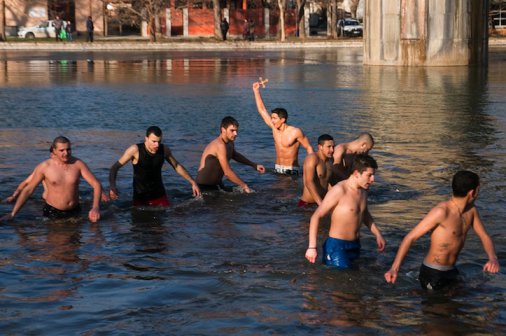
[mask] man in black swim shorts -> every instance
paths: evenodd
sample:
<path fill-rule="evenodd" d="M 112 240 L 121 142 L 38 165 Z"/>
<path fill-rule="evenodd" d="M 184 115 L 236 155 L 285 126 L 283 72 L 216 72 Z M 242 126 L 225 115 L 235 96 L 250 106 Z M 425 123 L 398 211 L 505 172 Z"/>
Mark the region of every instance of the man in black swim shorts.
<path fill-rule="evenodd" d="M 474 203 L 478 195 L 480 184 L 478 175 L 469 171 L 459 171 L 453 176 L 452 187 L 453 194 L 449 200 L 441 202 L 432 209 L 419 224 L 408 233 L 401 243 L 391 268 L 384 275 L 386 282 L 395 283 L 401 263 L 407 254 L 412 244 L 426 233 L 431 232 L 431 241 L 429 251 L 424 260 L 420 270 L 419 280 L 423 289 L 440 289 L 448 287 L 458 279 L 458 272 L 455 266 L 460 252 L 464 245 L 467 234 L 472 227 L 480 239 L 489 260 L 483 267 L 483 271 L 494 273 L 499 272 L 499 265 L 493 242 L 484 227 Z"/>

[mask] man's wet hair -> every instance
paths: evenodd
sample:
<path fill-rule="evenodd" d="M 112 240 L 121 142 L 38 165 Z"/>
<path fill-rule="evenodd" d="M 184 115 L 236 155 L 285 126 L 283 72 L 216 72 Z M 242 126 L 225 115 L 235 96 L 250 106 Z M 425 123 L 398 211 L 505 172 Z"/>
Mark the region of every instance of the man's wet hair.
<path fill-rule="evenodd" d="M 318 137 L 318 145 L 322 145 L 323 147 L 324 142 L 327 141 L 332 141 L 334 140 L 333 137 L 328 134 L 323 134 Z"/>
<path fill-rule="evenodd" d="M 364 172 L 367 168 L 372 168 L 376 170 L 378 167 L 376 160 L 374 158 L 367 154 L 359 154 L 354 157 L 354 159 L 352 167 L 352 171 L 356 170 L 360 173 Z"/>
<path fill-rule="evenodd" d="M 71 143 L 69 139 L 63 136 L 57 136 L 53 141 L 50 148 L 50 152 L 51 152 L 55 149 L 56 149 L 58 143 L 62 143 L 64 144 L 68 143 L 69 144 Z"/>
<path fill-rule="evenodd" d="M 457 197 L 465 197 L 469 191 L 477 189 L 480 184 L 479 176 L 475 172 L 468 171 L 462 170 L 464 171 L 459 171 L 453 176 L 452 183 L 452 187 L 453 195 Z"/>
<path fill-rule="evenodd" d="M 371 149 L 374 145 L 374 140 L 373 136 L 369 133 L 368 132 L 364 132 L 360 134 L 359 135 L 357 138 L 359 141 L 367 142 L 366 143 L 370 145 Z"/>
<path fill-rule="evenodd" d="M 284 118 L 286 122 L 288 118 L 288 113 L 286 109 L 282 108 L 276 108 L 271 111 L 271 114 L 276 114 L 280 117 L 278 118 Z"/>
<path fill-rule="evenodd" d="M 227 116 L 223 118 L 221 122 L 220 129 L 222 128 L 226 129 L 230 126 L 232 125 L 236 127 L 239 127 L 239 125 L 238 121 L 234 118 L 230 116 Z"/>
<path fill-rule="evenodd" d="M 156 136 L 157 137 L 162 137 L 162 130 L 157 126 L 151 126 L 147 128 L 146 133 L 146 137 L 148 137 L 152 134 Z"/>

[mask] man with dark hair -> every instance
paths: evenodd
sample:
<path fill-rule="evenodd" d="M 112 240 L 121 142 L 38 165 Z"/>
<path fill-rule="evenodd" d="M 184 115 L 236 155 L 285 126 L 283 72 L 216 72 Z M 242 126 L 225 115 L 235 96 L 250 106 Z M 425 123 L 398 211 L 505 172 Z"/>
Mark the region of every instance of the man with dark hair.
<path fill-rule="evenodd" d="M 309 244 L 305 256 L 312 263 L 316 262 L 317 252 L 317 238 L 319 221 L 330 212 L 332 212 L 329 236 L 323 245 L 323 261 L 325 265 L 344 269 L 351 268 L 351 261 L 359 257 L 360 251 L 359 231 L 362 223 L 370 229 L 371 233 L 375 236 L 378 249 L 380 252 L 384 250 L 385 242 L 368 209 L 367 202 L 367 193 L 370 186 L 374 181 L 374 174 L 377 167 L 376 161 L 367 154 L 356 155 L 354 160 L 352 173 L 349 178 L 337 184 L 328 191 L 322 202 L 311 217 L 309 231 Z"/>
<path fill-rule="evenodd" d="M 265 167 L 251 161 L 235 150 L 234 142 L 238 134 L 239 123 L 232 117 L 228 116 L 222 119 L 220 127 L 220 135 L 208 144 L 204 150 L 201 158 L 196 180 L 199 186 L 203 190 L 219 190 L 220 188 L 227 191 L 231 191 L 231 189 L 224 186 L 222 179 L 224 175 L 233 183 L 241 187 L 244 192 L 249 193 L 252 191 L 248 186 L 232 169 L 229 163 L 231 158 L 238 162 L 251 167 L 261 173 L 265 172 Z"/>
<path fill-rule="evenodd" d="M 81 176 L 93 187 L 93 204 L 88 216 L 91 222 L 95 222 L 99 220 L 100 216 L 99 206 L 102 188 L 100 183 L 95 177 L 84 162 L 77 158 L 71 156 L 71 143 L 66 137 L 60 136 L 55 138 L 51 146 L 52 150 L 51 157 L 38 165 L 33 172 L 31 177 L 25 187 L 21 190 L 13 207 L 11 214 L 4 216 L 1 220 L 7 220 L 14 217 L 32 194 L 37 186 L 41 183 L 45 185 L 44 197 L 45 205 L 43 211 L 43 216 L 53 219 L 60 219 L 80 216 L 81 209 L 79 203 L 79 185 Z"/>
<path fill-rule="evenodd" d="M 333 175 L 330 182 L 331 185 L 335 185 L 339 182 L 348 178 L 352 171 L 351 169 L 354 158 L 357 154 L 366 154 L 374 147 L 374 140 L 371 134 L 365 132 L 362 133 L 353 141 L 336 145 L 334 149 L 333 159 Z"/>
<path fill-rule="evenodd" d="M 480 183 L 478 175 L 469 171 L 459 171 L 453 176 L 452 187 L 453 194 L 449 200 L 441 202 L 433 208 L 429 212 L 421 222 L 406 235 L 400 245 L 391 268 L 384 275 L 387 282 L 394 283 L 397 279 L 399 269 L 412 244 L 426 233 L 431 232 L 431 241 L 429 250 L 420 268 L 419 279 L 422 288 L 438 290 L 450 287 L 458 281 L 458 271 L 455 265 L 471 226 L 480 239 L 488 259 L 482 270 L 497 274 L 500 268 L 492 240 L 486 231 L 474 203 L 478 195 Z"/>
<path fill-rule="evenodd" d="M 130 146 L 123 154 L 116 163 L 111 166 L 109 175 L 110 191 L 110 196 L 112 200 L 118 199 L 118 194 L 116 186 L 116 178 L 118 170 L 130 160 L 134 169 L 133 182 L 133 204 L 136 206 L 170 206 L 163 183 L 161 171 L 165 160 L 171 165 L 176 172 L 192 185 L 193 196 L 200 196 L 200 190 L 196 183 L 185 168 L 176 160 L 168 146 L 162 144 L 162 132 L 160 128 L 156 126 L 151 126 L 146 131 L 144 143 L 135 144 Z"/>
<path fill-rule="evenodd" d="M 298 151 L 301 144 L 309 154 L 314 153 L 308 139 L 303 133 L 301 129 L 287 124 L 288 112 L 283 108 L 276 108 L 271 111 L 271 115 L 268 113 L 261 96 L 260 91 L 260 85 L 265 86 L 264 82 L 255 82 L 253 85 L 253 90 L 258 111 L 263 120 L 272 130 L 276 153 L 276 158 L 275 171 L 280 174 L 299 175 Z"/>
<path fill-rule="evenodd" d="M 332 136 L 323 133 L 318 139 L 318 146 L 317 152 L 309 154 L 304 161 L 303 168 L 304 174 L 303 176 L 304 186 L 302 195 L 299 200 L 298 207 L 303 208 L 309 207 L 311 205 L 320 205 L 324 196 L 327 192 L 329 185 L 329 181 L 332 174 L 332 155 L 334 148 L 334 142 Z"/>

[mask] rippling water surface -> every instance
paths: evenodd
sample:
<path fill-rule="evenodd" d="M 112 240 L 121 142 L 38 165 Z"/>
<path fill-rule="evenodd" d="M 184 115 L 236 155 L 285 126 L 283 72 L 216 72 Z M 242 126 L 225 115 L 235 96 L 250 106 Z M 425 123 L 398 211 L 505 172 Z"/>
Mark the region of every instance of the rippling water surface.
<path fill-rule="evenodd" d="M 385 253 L 377 254 L 371 233 L 362 230 L 363 255 L 353 271 L 337 271 L 305 262 L 304 256 L 311 212 L 295 209 L 303 181 L 268 174 L 258 175 L 246 166 L 232 166 L 256 192 L 248 195 L 238 193 L 207 195 L 201 200 L 192 199 L 190 186 L 169 167 L 164 172 L 164 180 L 174 206 L 164 211 L 131 208 L 131 166 L 122 167 L 118 176 L 121 200 L 103 205 L 100 223 L 43 221 L 41 214 L 40 187 L 12 223 L 0 225 L 0 329 L 3 334 L 119 335 L 132 334 L 251 334 L 495 334 L 504 329 L 506 282 L 503 271 L 493 276 L 480 271 L 487 259 L 480 242 L 472 231 L 457 263 L 466 283 L 454 293 L 431 295 L 418 289 L 417 272 L 429 241 L 424 236 L 412 248 L 403 265 L 397 285 L 387 285 L 383 278 L 403 237 L 433 205 L 449 196 L 451 176 L 459 169 L 472 169 L 481 175 L 483 188 L 477 203 L 486 226 L 495 243 L 500 263 L 506 268 L 504 225 L 505 209 L 506 58 L 503 51 L 492 51 L 488 68 L 447 67 L 432 68 L 363 67 L 360 48 L 309 51 L 213 53 L 209 52 L 109 53 L 0 53 L 0 198 L 7 197 L 38 163 L 48 157 L 49 144 L 56 135 L 67 135 L 73 142 L 74 155 L 85 161 L 106 187 L 109 168 L 129 145 L 143 140 L 143 131 L 154 123 L 164 129 L 164 140 L 179 161 L 195 176 L 203 146 L 218 135 L 220 119 L 230 114 L 241 122 L 235 148 L 250 158 L 272 168 L 275 157 L 271 134 L 257 113 L 250 84 L 261 76 L 270 80 L 266 89 L 262 91 L 268 110 L 281 105 L 289 110 L 289 122 L 302 128 L 314 145 L 319 134 L 331 133 L 339 143 L 351 140 L 361 131 L 371 131 L 378 143 L 372 152 L 381 167 L 370 193 L 370 208 L 388 243 Z M 81 194 L 85 209 L 89 208 L 92 194 L 88 184 L 82 183 Z M 320 242 L 327 234 L 328 220 L 320 226 Z M 12 206 L 0 203 L 0 214 L 6 214 Z"/>

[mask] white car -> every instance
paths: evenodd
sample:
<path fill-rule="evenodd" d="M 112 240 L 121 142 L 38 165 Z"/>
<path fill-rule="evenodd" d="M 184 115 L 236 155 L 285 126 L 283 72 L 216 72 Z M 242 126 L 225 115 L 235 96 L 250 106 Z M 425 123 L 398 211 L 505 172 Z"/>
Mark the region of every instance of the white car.
<path fill-rule="evenodd" d="M 54 20 L 47 20 L 42 22 L 36 26 L 28 27 L 20 27 L 18 33 L 18 37 L 23 38 L 31 39 L 38 38 L 55 38 L 56 36 L 54 25 Z"/>
<path fill-rule="evenodd" d="M 355 19 L 348 18 L 346 19 L 342 19 L 338 21 L 337 26 L 339 36 L 350 36 L 354 37 L 356 36 L 361 37 L 363 34 L 363 27 L 359 21 Z"/>

